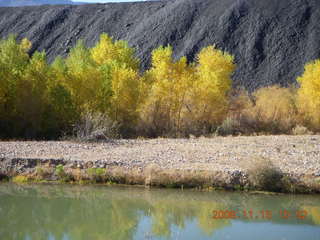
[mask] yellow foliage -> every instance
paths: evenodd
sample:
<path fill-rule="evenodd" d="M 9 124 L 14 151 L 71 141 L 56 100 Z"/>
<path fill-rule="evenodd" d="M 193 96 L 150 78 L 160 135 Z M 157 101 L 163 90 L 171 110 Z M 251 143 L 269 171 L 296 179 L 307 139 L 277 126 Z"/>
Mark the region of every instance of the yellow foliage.
<path fill-rule="evenodd" d="M 160 47 L 152 52 L 152 67 L 148 73 L 147 71 L 147 81 L 149 85 L 149 93 L 144 104 L 141 109 L 141 117 L 147 122 L 154 125 L 155 127 L 164 131 L 172 130 L 175 131 L 179 131 L 182 123 L 182 117 L 185 106 L 185 100 L 188 92 L 191 88 L 194 76 L 194 70 L 192 66 L 188 66 L 185 56 L 176 62 L 173 61 L 172 56 L 172 48 L 168 46 L 169 47 Z"/>
<path fill-rule="evenodd" d="M 47 95 L 46 97 L 47 90 L 48 73 L 49 70 L 46 61 L 44 53 L 40 53 L 36 52 L 32 57 L 28 66 L 25 70 L 21 81 L 18 82 L 17 87 L 17 113 L 25 118 L 25 128 L 34 129 L 34 134 L 41 129 L 42 125 L 43 116 L 47 103 Z"/>
<path fill-rule="evenodd" d="M 15 97 L 11 95 L 14 94 L 16 84 L 28 63 L 29 59 L 27 52 L 31 46 L 31 44 L 28 40 L 24 39 L 19 44 L 13 35 L 11 35 L 6 39 L 0 40 L 0 104 L 6 101 L 10 101 L 9 97 Z"/>
<path fill-rule="evenodd" d="M 305 71 L 303 75 L 297 79 L 300 85 L 298 92 L 298 106 L 299 112 L 305 116 L 306 120 L 310 123 L 313 128 L 320 129 L 320 60 L 316 60 L 316 61 L 309 63 L 305 66 Z"/>
<path fill-rule="evenodd" d="M 28 39 L 24 38 L 25 39 L 22 39 L 20 46 L 21 46 L 21 50 L 26 53 L 31 49 L 32 45 L 32 44 Z"/>
<path fill-rule="evenodd" d="M 186 56 L 175 61 L 172 56 L 173 52 L 172 47 L 160 47 L 152 52 L 152 68 L 141 76 L 139 72 L 139 62 L 134 55 L 134 51 L 125 41 L 115 41 L 106 34 L 102 34 L 98 43 L 93 48 L 88 49 L 81 40 L 71 50 L 69 55 L 65 60 L 59 57 L 51 64 L 46 63 L 46 53 L 36 53 L 29 57 L 28 52 L 31 47 L 31 42 L 25 38 L 18 44 L 13 36 L 0 42 L 0 127 L 7 126 L 7 132 L 14 128 L 17 132 L 12 135 L 20 136 L 27 129 L 32 132 L 31 137 L 49 136 L 66 126 L 74 125 L 81 116 L 87 113 L 99 113 L 108 115 L 113 121 L 119 122 L 123 129 L 134 129 L 140 116 L 143 122 L 159 130 L 157 134 L 179 134 L 194 126 L 198 127 L 202 125 L 211 131 L 210 127 L 216 126 L 226 114 L 228 106 L 228 95 L 231 85 L 231 75 L 235 67 L 232 56 L 212 47 L 204 48 L 197 57 L 197 64 L 187 62 Z"/>
<path fill-rule="evenodd" d="M 297 113 L 295 105 L 295 93 L 292 89 L 286 88 L 282 88 L 278 86 L 272 86 L 259 89 L 253 95 L 255 98 L 255 105 L 251 108 L 245 110 L 245 113 L 249 119 L 253 122 L 263 131 L 271 132 L 275 133 L 282 132 L 288 132 L 294 127 L 296 123 Z"/>
<path fill-rule="evenodd" d="M 138 71 L 139 66 L 139 62 L 134 56 L 134 50 L 128 46 L 128 44 L 124 41 L 113 41 L 113 39 L 106 34 L 102 34 L 99 41 L 96 46 L 91 49 L 91 53 L 92 57 L 96 64 L 101 65 L 108 64 L 115 65 L 119 65 L 122 67 L 131 68 Z"/>
<path fill-rule="evenodd" d="M 140 78 L 137 72 L 131 69 L 127 68 L 115 68 L 112 72 L 112 90 L 113 94 L 111 100 L 111 104 L 112 114 L 113 120 L 125 124 L 130 124 L 132 125 L 135 121 L 137 117 L 137 105 L 138 107 L 140 88 L 139 89 L 140 82 Z"/>
<path fill-rule="evenodd" d="M 193 83 L 189 97 L 188 104 L 189 102 L 189 109 L 192 116 L 196 122 L 204 127 L 210 127 L 219 124 L 226 116 L 228 108 L 228 94 L 231 88 L 232 83 L 231 76 L 236 67 L 232 56 L 217 49 L 213 46 L 208 47 L 203 49 L 197 56 L 196 79 Z"/>
<path fill-rule="evenodd" d="M 290 118 L 295 116 L 295 109 L 294 94 L 287 88 L 283 88 L 276 86 L 271 87 L 263 88 L 257 91 L 254 95 L 256 98 L 256 103 L 255 107 L 259 109 L 261 113 L 263 118 L 267 121 L 280 121 L 286 119 L 288 122 Z"/>
<path fill-rule="evenodd" d="M 75 102 L 80 108 L 83 112 L 90 111 L 98 106 L 99 102 L 99 92 L 102 88 L 104 78 L 102 76 L 101 72 L 95 67 L 91 58 L 89 50 L 85 47 L 82 41 L 81 41 L 71 50 L 70 54 L 66 60 L 67 71 L 67 75 L 64 84 L 68 87 Z"/>
<path fill-rule="evenodd" d="M 243 112 L 253 107 L 253 103 L 251 99 L 250 98 L 249 94 L 246 90 L 242 89 L 235 89 L 230 95 L 230 100 L 229 98 L 230 104 L 229 114 L 232 118 L 240 120 L 239 119 L 242 117 Z"/>
<path fill-rule="evenodd" d="M 160 46 L 157 50 L 156 48 L 152 53 L 152 66 L 151 73 L 153 76 L 154 80 L 159 79 L 167 80 L 167 81 L 172 77 L 171 74 L 173 71 L 173 66 L 172 53 L 173 55 L 172 47 L 168 46 L 169 47 L 164 47 Z"/>
<path fill-rule="evenodd" d="M 29 177 L 21 175 L 13 177 L 12 181 L 15 183 L 27 183 L 29 181 Z"/>
<path fill-rule="evenodd" d="M 232 56 L 228 54 L 218 50 L 211 46 L 202 50 L 198 56 L 198 64 L 188 64 L 185 56 L 175 62 L 172 58 L 173 52 L 171 46 L 167 47 L 160 47 L 152 52 L 152 68 L 146 73 L 146 81 L 149 85 L 150 90 L 145 102 L 141 109 L 141 116 L 143 120 L 151 125 L 159 132 L 167 132 L 179 133 L 193 130 L 190 128 L 204 128 L 208 131 L 212 130 L 211 127 L 222 121 L 227 113 L 228 107 L 228 93 L 231 88 L 231 76 L 235 67 Z"/>
<path fill-rule="evenodd" d="M 18 121 L 14 122 L 12 120 L 17 118 L 17 99 L 19 98 L 17 95 L 17 89 L 18 85 L 22 80 L 24 72 L 29 63 L 29 56 L 27 52 L 31 46 L 30 42 L 24 40 L 21 42 L 17 42 L 14 36 L 12 35 L 5 39 L 0 40 L 0 126 L 1 130 L 0 135 L 5 134 L 3 135 L 13 134 L 18 128 L 13 124 L 17 124 Z"/>

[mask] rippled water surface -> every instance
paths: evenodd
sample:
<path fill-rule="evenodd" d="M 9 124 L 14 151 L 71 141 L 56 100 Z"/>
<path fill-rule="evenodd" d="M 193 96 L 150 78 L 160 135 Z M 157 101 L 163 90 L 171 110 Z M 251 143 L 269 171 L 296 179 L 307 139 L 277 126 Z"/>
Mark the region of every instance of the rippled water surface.
<path fill-rule="evenodd" d="M 241 193 L 219 192 L 208 192 L 172 190 L 149 190 L 142 188 L 89 186 L 37 185 L 26 185 L 0 184 L 0 239 L 7 240 L 78 240 L 165 239 L 197 239 L 268 240 L 320 240 L 320 196 L 304 195 L 268 195 Z"/>

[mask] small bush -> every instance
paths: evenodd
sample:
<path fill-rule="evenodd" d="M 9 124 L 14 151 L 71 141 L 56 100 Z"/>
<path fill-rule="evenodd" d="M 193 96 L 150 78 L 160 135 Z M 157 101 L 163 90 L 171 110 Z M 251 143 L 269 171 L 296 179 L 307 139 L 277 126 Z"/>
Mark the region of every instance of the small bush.
<path fill-rule="evenodd" d="M 257 158 L 249 165 L 251 165 L 248 171 L 249 177 L 249 181 L 251 185 L 254 189 L 269 191 L 278 192 L 283 190 L 282 187 L 282 179 L 283 175 L 281 171 L 269 160 L 264 158 Z"/>
<path fill-rule="evenodd" d="M 65 180 L 67 175 L 64 169 L 64 166 L 62 164 L 58 164 L 60 165 L 57 165 L 55 169 L 55 173 L 59 178 L 59 179 L 64 181 Z"/>
<path fill-rule="evenodd" d="M 74 180 L 73 176 L 69 173 L 66 172 L 63 165 L 62 164 L 58 164 L 60 165 L 57 165 L 55 169 L 55 173 L 58 177 L 60 181 L 65 182 L 73 181 Z"/>
<path fill-rule="evenodd" d="M 74 127 L 74 134 L 77 140 L 84 141 L 91 141 L 104 140 L 116 138 L 119 138 L 119 128 L 120 126 L 115 122 L 110 119 L 107 115 L 99 113 L 94 114 L 92 113 L 86 113 L 82 118 L 80 122 Z"/>
<path fill-rule="evenodd" d="M 46 167 L 37 166 L 36 169 L 36 175 L 38 180 L 44 180 L 48 178 L 49 176 L 50 178 L 51 173 L 50 169 L 49 169 Z"/>
<path fill-rule="evenodd" d="M 300 125 L 295 126 L 292 130 L 292 134 L 295 135 L 309 135 L 313 134 L 313 132 L 308 130 L 309 129 L 305 127 Z"/>
<path fill-rule="evenodd" d="M 13 177 L 12 182 L 17 183 L 25 183 L 29 182 L 30 178 L 29 180 L 29 177 L 21 175 Z"/>
<path fill-rule="evenodd" d="M 254 106 L 248 109 L 244 110 L 244 118 L 246 119 L 247 125 L 251 127 L 254 132 L 265 132 L 273 134 L 286 133 L 290 133 L 291 129 L 296 125 L 297 117 L 297 112 L 295 104 L 295 95 L 294 91 L 288 88 L 281 88 L 277 86 L 273 86 L 271 87 L 261 88 L 253 94 L 255 102 Z"/>
<path fill-rule="evenodd" d="M 87 168 L 87 173 L 89 176 L 90 180 L 94 181 L 95 182 L 101 182 L 103 181 L 103 177 L 106 173 L 106 170 L 102 168 L 89 168 L 88 170 Z"/>
<path fill-rule="evenodd" d="M 217 133 L 219 135 L 225 136 L 228 135 L 234 135 L 239 133 L 240 127 L 240 122 L 237 120 L 231 117 L 227 117 L 219 127 L 218 126 Z"/>
<path fill-rule="evenodd" d="M 7 175 L 0 172 L 0 181 L 8 181 L 9 179 Z"/>

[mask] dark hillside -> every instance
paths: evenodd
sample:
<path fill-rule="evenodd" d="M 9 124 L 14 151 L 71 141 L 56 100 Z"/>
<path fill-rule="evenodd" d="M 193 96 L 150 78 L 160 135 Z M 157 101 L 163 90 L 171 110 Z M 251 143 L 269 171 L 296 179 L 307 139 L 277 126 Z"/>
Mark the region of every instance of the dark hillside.
<path fill-rule="evenodd" d="M 241 85 L 251 90 L 267 85 L 278 83 L 285 85 L 294 82 L 296 77 L 302 72 L 305 63 L 316 58 L 320 57 L 320 0 L 314 0 L 181 0 L 170 1 L 126 3 L 116 3 L 74 6 L 40 6 L 9 8 L 0 8 L 0 36 L 4 37 L 11 33 L 17 34 L 19 38 L 27 36 L 33 43 L 33 50 L 46 50 L 51 60 L 58 55 L 65 55 L 78 39 L 83 38 L 90 47 L 98 40 L 100 33 L 105 32 L 118 39 L 124 39 L 129 41 L 130 45 L 137 48 L 137 55 L 141 58 L 144 68 L 149 67 L 150 51 L 160 45 L 173 44 L 176 58 L 185 55 L 191 60 L 202 47 L 213 44 L 235 55 L 238 66 L 234 79 L 236 85 Z"/>
<path fill-rule="evenodd" d="M 74 2 L 70 0 L 0 0 L 0 6 L 8 6 L 12 7 L 19 6 L 26 6 L 43 5 L 48 4 L 52 5 L 61 4 L 82 4 L 84 3 L 80 3 Z"/>

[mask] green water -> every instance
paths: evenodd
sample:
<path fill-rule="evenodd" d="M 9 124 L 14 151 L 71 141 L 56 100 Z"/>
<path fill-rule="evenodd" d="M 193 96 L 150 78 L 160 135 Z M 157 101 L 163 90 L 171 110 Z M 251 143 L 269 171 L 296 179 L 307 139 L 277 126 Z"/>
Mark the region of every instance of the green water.
<path fill-rule="evenodd" d="M 268 195 L 241 193 L 219 192 L 207 192 L 172 190 L 149 190 L 142 188 L 89 186 L 28 185 L 0 184 L 0 240 L 83 240 L 160 239 L 197 239 L 272 240 L 320 240 L 320 196 L 302 195 Z M 223 216 L 230 218 L 222 219 L 213 219 L 214 210 L 235 210 L 238 217 L 230 220 L 231 215 Z M 292 214 L 285 219 L 285 213 Z"/>

